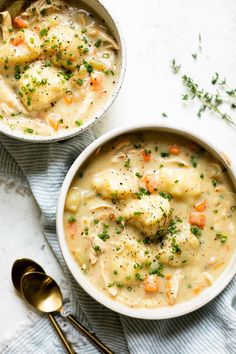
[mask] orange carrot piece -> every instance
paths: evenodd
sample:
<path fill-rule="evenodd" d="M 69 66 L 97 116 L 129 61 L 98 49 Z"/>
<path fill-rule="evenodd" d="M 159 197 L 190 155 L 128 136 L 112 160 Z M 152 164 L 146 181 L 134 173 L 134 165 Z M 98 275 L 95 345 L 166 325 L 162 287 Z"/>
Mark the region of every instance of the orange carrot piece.
<path fill-rule="evenodd" d="M 144 161 L 146 162 L 150 161 L 151 157 L 151 153 L 149 153 L 149 152 L 145 150 L 147 149 L 141 151 L 141 155 Z"/>
<path fill-rule="evenodd" d="M 144 288 L 146 292 L 154 293 L 158 292 L 159 288 L 158 279 L 157 275 L 153 274 L 155 275 L 148 275 L 146 279 L 144 281 Z"/>
<path fill-rule="evenodd" d="M 202 229 L 204 228 L 206 220 L 205 214 L 197 212 L 190 212 L 189 217 L 189 222 L 191 225 L 195 225 L 201 228 Z"/>
<path fill-rule="evenodd" d="M 193 289 L 193 293 L 196 295 L 200 293 L 203 289 L 203 287 L 204 286 L 200 285 L 198 286 Z"/>
<path fill-rule="evenodd" d="M 28 23 L 19 17 L 15 17 L 13 20 L 13 24 L 20 29 L 24 29 L 24 28 L 28 27 Z"/>
<path fill-rule="evenodd" d="M 48 120 L 48 122 L 52 128 L 56 131 L 57 131 L 59 127 L 59 123 L 60 124 L 58 120 L 54 119 L 49 117 Z"/>
<path fill-rule="evenodd" d="M 70 105 L 73 101 L 73 96 L 71 95 L 65 95 L 64 98 L 64 102 L 68 105 Z"/>
<path fill-rule="evenodd" d="M 165 279 L 170 280 L 172 277 L 173 276 L 169 273 L 168 272 L 165 276 Z"/>
<path fill-rule="evenodd" d="M 201 201 L 197 203 L 194 205 L 195 210 L 199 212 L 203 212 L 207 207 L 207 205 L 206 201 Z"/>
<path fill-rule="evenodd" d="M 25 43 L 25 39 L 24 38 L 20 36 L 20 37 L 10 39 L 10 44 L 14 45 L 12 46 L 17 46 Z"/>
<path fill-rule="evenodd" d="M 180 147 L 176 144 L 172 145 L 169 147 L 169 153 L 173 154 L 174 155 L 178 155 L 180 152 Z"/>
<path fill-rule="evenodd" d="M 151 193 L 155 192 L 158 188 L 158 185 L 157 176 L 156 176 L 153 174 L 148 174 L 150 175 L 146 175 L 143 179 L 145 183 L 146 187 L 147 190 Z"/>
<path fill-rule="evenodd" d="M 68 222 L 67 225 L 68 233 L 69 231 L 69 236 L 73 239 L 76 234 L 78 225 L 77 224 L 76 222 Z"/>
<path fill-rule="evenodd" d="M 95 77 L 91 77 L 90 79 L 90 83 L 92 90 L 97 91 L 101 91 L 103 88 L 103 79 L 102 75 L 99 75 Z"/>

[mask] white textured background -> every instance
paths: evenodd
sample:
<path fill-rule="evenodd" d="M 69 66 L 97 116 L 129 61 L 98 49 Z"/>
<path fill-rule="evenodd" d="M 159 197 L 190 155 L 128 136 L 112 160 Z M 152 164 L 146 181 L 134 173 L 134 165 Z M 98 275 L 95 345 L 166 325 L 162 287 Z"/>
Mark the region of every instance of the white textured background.
<path fill-rule="evenodd" d="M 236 87 L 236 0 L 101 0 L 107 7 L 119 22 L 126 42 L 128 59 L 126 78 L 120 94 L 114 105 L 95 129 L 97 135 L 122 125 L 145 121 L 163 122 L 163 120 L 180 128 L 186 127 L 208 139 L 229 155 L 236 162 L 236 129 L 229 127 L 216 116 L 208 111 L 200 120 L 196 115 L 199 103 L 183 103 L 180 96 L 184 91 L 181 81 L 181 75 L 174 75 L 171 70 L 169 62 L 174 58 L 181 64 L 181 73 L 190 75 L 201 85 L 211 90 L 211 77 L 216 72 L 225 77 L 232 88 Z M 30 323 L 30 310 L 15 294 L 12 287 L 10 277 L 11 266 L 14 260 L 23 256 L 33 258 L 42 264 L 50 274 L 56 278 L 59 282 L 63 282 L 63 277 L 54 257 L 48 248 L 40 231 L 39 212 L 32 196 L 22 196 L 13 189 L 7 192 L 5 186 L 1 183 L 0 188 L 0 311 L 1 315 L 0 328 L 0 342 L 11 335 L 19 326 Z M 199 54 L 199 32 L 202 39 L 202 52 Z M 196 61 L 191 57 L 192 53 L 197 53 L 198 57 Z M 168 119 L 161 116 L 162 111 L 167 113 Z M 236 119 L 236 109 L 232 114 Z"/>

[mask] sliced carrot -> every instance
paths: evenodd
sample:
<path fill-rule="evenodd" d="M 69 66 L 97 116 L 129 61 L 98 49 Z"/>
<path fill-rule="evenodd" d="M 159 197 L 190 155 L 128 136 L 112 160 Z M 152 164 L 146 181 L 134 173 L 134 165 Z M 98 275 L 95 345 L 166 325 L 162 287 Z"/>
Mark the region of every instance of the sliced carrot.
<path fill-rule="evenodd" d="M 193 293 L 196 295 L 200 293 L 203 289 L 203 287 L 204 286 L 200 285 L 198 286 L 193 289 Z"/>
<path fill-rule="evenodd" d="M 207 205 L 206 201 L 201 201 L 197 203 L 194 205 L 195 210 L 199 212 L 203 212 L 207 207 Z"/>
<path fill-rule="evenodd" d="M 174 155 L 178 155 L 180 152 L 180 147 L 176 144 L 172 145 L 169 147 L 169 153 L 173 154 Z"/>
<path fill-rule="evenodd" d="M 13 24 L 20 29 L 24 29 L 24 28 L 28 27 L 28 23 L 19 17 L 15 17 L 13 20 Z"/>
<path fill-rule="evenodd" d="M 67 223 L 67 227 L 69 234 L 69 236 L 73 239 L 77 232 L 77 228 L 78 226 L 76 222 L 69 222 Z"/>
<path fill-rule="evenodd" d="M 14 45 L 12 46 L 17 46 L 25 43 L 25 39 L 24 38 L 20 36 L 20 37 L 15 38 L 17 37 L 15 37 L 10 39 L 10 44 Z"/>
<path fill-rule="evenodd" d="M 169 273 L 168 272 L 165 276 L 165 279 L 170 280 L 172 277 L 173 276 Z"/>
<path fill-rule="evenodd" d="M 97 91 L 101 91 L 103 88 L 103 79 L 102 75 L 98 75 L 95 77 L 90 77 L 90 83 L 92 90 Z"/>
<path fill-rule="evenodd" d="M 151 193 L 155 192 L 158 188 L 158 184 L 157 177 L 155 174 L 148 174 L 150 175 L 146 175 L 143 179 L 145 183 L 146 187 L 147 190 Z"/>
<path fill-rule="evenodd" d="M 56 131 L 58 130 L 60 122 L 59 124 L 59 120 L 54 119 L 49 117 L 48 120 L 48 122 L 52 128 Z"/>
<path fill-rule="evenodd" d="M 148 275 L 144 281 L 144 288 L 146 292 L 154 293 L 158 292 L 159 288 L 158 279 L 157 275 L 153 274 L 154 275 Z"/>
<path fill-rule="evenodd" d="M 64 102 L 68 105 L 70 105 L 73 101 L 73 96 L 71 95 L 65 95 L 64 98 Z"/>
<path fill-rule="evenodd" d="M 189 222 L 191 225 L 195 225 L 203 229 L 205 225 L 206 219 L 205 214 L 197 212 L 198 213 L 194 212 L 190 212 L 189 217 Z"/>
<path fill-rule="evenodd" d="M 144 161 L 146 162 L 150 161 L 151 157 L 151 153 L 149 153 L 149 152 L 145 150 L 147 149 L 141 151 L 141 155 Z"/>

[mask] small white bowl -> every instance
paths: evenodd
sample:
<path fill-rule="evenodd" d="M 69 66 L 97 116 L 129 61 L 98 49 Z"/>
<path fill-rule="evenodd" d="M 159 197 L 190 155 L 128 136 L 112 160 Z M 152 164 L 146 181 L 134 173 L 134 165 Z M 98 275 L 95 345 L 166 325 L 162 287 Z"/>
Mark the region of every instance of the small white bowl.
<path fill-rule="evenodd" d="M 68 139 L 81 133 L 89 128 L 98 122 L 108 110 L 111 106 L 115 100 L 121 88 L 123 82 L 126 69 L 126 50 L 124 40 L 119 27 L 118 23 L 115 19 L 113 15 L 111 15 L 102 3 L 98 0 L 83 0 L 86 5 L 87 6 L 98 15 L 101 19 L 105 20 L 106 25 L 115 39 L 118 44 L 119 48 L 119 62 L 118 73 L 115 86 L 113 92 L 108 99 L 105 105 L 98 111 L 80 127 L 73 129 L 68 129 L 68 131 L 62 131 L 50 136 L 46 136 L 25 134 L 22 132 L 15 130 L 11 130 L 7 125 L 0 121 L 0 133 L 2 133 L 13 138 L 29 142 L 41 143 L 45 143 Z M 2 11 L 6 5 L 6 0 L 0 0 L 0 10 Z"/>
<path fill-rule="evenodd" d="M 201 307 L 206 304 L 218 295 L 227 285 L 233 277 L 236 272 L 236 249 L 227 267 L 221 275 L 212 286 L 206 289 L 199 295 L 192 300 L 171 306 L 159 308 L 145 309 L 130 308 L 110 298 L 97 289 L 93 285 L 83 273 L 70 252 L 66 240 L 63 223 L 63 216 L 65 200 L 68 190 L 74 177 L 84 162 L 102 145 L 114 138 L 127 133 L 144 132 L 145 130 L 160 131 L 180 135 L 199 144 L 205 148 L 226 167 L 236 189 L 236 183 L 235 172 L 233 172 L 233 167 L 229 165 L 224 156 L 218 149 L 199 136 L 187 130 L 179 130 L 170 126 L 165 125 L 141 124 L 130 127 L 123 127 L 105 134 L 88 146 L 75 161 L 67 174 L 62 186 L 58 202 L 57 219 L 57 233 L 62 253 L 66 263 L 78 284 L 90 295 L 101 304 L 121 314 L 136 318 L 157 320 L 158 319 L 166 319 L 180 316 L 191 312 Z"/>

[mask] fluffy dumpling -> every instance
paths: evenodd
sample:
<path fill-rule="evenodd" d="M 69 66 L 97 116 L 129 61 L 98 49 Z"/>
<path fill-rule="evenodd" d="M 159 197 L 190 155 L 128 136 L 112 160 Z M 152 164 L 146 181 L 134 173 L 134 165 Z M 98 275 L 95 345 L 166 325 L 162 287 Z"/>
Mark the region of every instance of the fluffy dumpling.
<path fill-rule="evenodd" d="M 51 67 L 45 67 L 42 62 L 38 61 L 30 66 L 29 68 L 21 78 L 19 84 L 19 94 L 22 101 L 25 106 L 29 111 L 38 110 L 44 109 L 49 107 L 53 104 L 65 94 L 66 90 L 66 82 L 62 78 L 58 69 Z"/>
<path fill-rule="evenodd" d="M 137 181 L 126 175 L 114 169 L 110 169 L 97 174 L 96 174 L 92 180 L 92 185 L 93 189 L 95 189 L 97 193 L 101 195 L 102 197 L 107 198 L 114 200 L 119 199 L 124 199 L 129 197 L 135 193 L 138 190 L 137 185 Z"/>
<path fill-rule="evenodd" d="M 41 53 L 42 48 L 41 47 L 41 41 L 38 35 L 31 30 L 25 29 L 24 32 L 19 31 L 18 33 L 10 37 L 8 41 L 4 44 L 0 46 L 0 65 L 2 70 L 5 67 L 9 67 L 13 65 L 23 65 L 31 62 L 37 59 Z"/>
<path fill-rule="evenodd" d="M 145 196 L 140 199 L 133 200 L 126 204 L 126 207 L 122 211 L 122 215 L 127 222 L 131 225 L 140 230 L 143 234 L 151 236 L 155 235 L 158 231 L 166 225 L 171 209 L 169 201 L 157 195 L 151 195 L 149 196 Z"/>
<path fill-rule="evenodd" d="M 186 196 L 196 197 L 200 195 L 201 191 L 201 182 L 199 174 L 193 169 L 179 168 L 165 168 L 165 167 L 160 170 L 159 176 L 157 176 L 158 180 L 158 191 L 164 191 L 169 193 L 175 197 L 188 197 Z"/>
<path fill-rule="evenodd" d="M 160 249 L 160 262 L 161 262 L 167 265 L 175 267 L 179 267 L 189 263 L 195 256 L 200 244 L 198 239 L 190 230 L 190 225 L 186 222 L 182 222 L 178 220 L 172 220 L 172 224 L 168 227 L 172 230 L 166 237 Z"/>
<path fill-rule="evenodd" d="M 62 26 L 59 25 L 53 28 L 49 31 L 44 44 L 44 50 L 48 53 L 51 58 L 51 60 L 55 66 L 62 66 L 67 69 L 71 70 L 75 68 L 77 65 L 82 63 L 81 59 L 86 52 L 87 48 L 85 42 L 80 38 L 79 31 L 75 31 L 75 30 L 68 27 Z"/>

